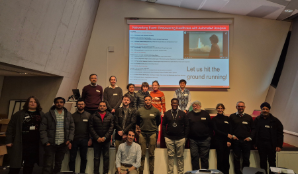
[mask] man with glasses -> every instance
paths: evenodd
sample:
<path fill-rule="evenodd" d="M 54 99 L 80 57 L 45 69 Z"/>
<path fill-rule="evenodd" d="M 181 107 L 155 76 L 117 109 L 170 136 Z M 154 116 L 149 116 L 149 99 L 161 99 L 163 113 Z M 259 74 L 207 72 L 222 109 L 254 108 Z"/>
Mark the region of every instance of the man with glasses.
<path fill-rule="evenodd" d="M 240 162 L 241 154 L 243 160 L 242 167 L 248 167 L 250 166 L 250 162 L 249 160 L 250 156 L 251 144 L 252 139 L 251 136 L 251 132 L 253 128 L 253 120 L 251 116 L 245 113 L 244 114 L 245 107 L 245 103 L 242 101 L 238 101 L 236 105 L 237 112 L 235 113 L 230 115 L 230 122 L 232 127 L 233 143 L 232 141 L 233 146 L 234 164 L 234 168 L 235 174 L 242 174 L 240 167 Z"/>
<path fill-rule="evenodd" d="M 75 171 L 75 165 L 77 153 L 78 149 L 80 152 L 81 163 L 80 168 L 80 173 L 85 173 L 86 166 L 87 162 L 87 158 L 88 146 L 92 146 L 92 141 L 89 134 L 89 130 L 88 123 L 90 115 L 90 113 L 85 111 L 84 109 L 85 105 L 84 101 L 81 99 L 79 99 L 76 104 L 77 110 L 76 112 L 72 114 L 75 126 L 75 131 L 73 143 L 69 144 L 70 154 L 69 167 L 70 171 L 76 172 Z"/>
<path fill-rule="evenodd" d="M 90 82 L 91 82 L 90 84 L 85 86 L 82 91 L 82 98 L 84 101 L 85 105 L 86 105 L 84 110 L 92 114 L 98 110 L 99 102 L 101 102 L 103 97 L 103 90 L 102 86 L 98 85 L 97 82 L 97 75 L 95 74 L 91 74 L 89 77 Z"/>

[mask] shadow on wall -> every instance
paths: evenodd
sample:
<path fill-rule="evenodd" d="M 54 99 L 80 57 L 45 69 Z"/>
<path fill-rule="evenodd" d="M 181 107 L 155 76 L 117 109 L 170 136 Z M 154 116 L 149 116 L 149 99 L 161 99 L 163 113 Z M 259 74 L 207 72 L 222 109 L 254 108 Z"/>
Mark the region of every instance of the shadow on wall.
<path fill-rule="evenodd" d="M 53 99 L 55 98 L 62 81 L 63 77 L 42 77 L 38 76 L 24 77 L 16 77 L 6 76 L 4 78 L 0 101 L 0 114 L 3 115 L 7 115 L 9 110 L 9 101 L 11 100 L 22 99 L 26 99 L 30 96 L 35 96 L 40 102 L 43 109 L 43 112 L 47 112 L 52 105 L 53 103 Z"/>

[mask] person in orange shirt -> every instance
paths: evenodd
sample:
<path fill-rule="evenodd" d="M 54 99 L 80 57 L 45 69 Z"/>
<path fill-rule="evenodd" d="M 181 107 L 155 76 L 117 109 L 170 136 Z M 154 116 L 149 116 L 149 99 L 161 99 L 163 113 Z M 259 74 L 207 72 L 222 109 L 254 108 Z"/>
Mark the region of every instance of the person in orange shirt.
<path fill-rule="evenodd" d="M 152 82 L 152 87 L 153 91 L 149 93 L 152 98 L 152 106 L 159 110 L 161 113 L 161 124 L 162 126 L 162 122 L 165 111 L 166 113 L 165 101 L 165 97 L 164 93 L 159 90 L 159 88 L 160 86 L 158 81 L 156 80 Z M 163 136 L 161 138 L 162 132 L 162 131 L 159 127 L 158 130 L 160 130 L 160 147 L 162 148 L 166 148 L 165 139 Z M 158 137 L 159 131 L 157 131 L 157 137 Z M 158 138 L 156 139 L 158 140 Z"/>
<path fill-rule="evenodd" d="M 162 116 L 163 118 L 163 114 L 166 112 L 165 101 L 165 97 L 164 93 L 159 90 L 159 88 L 160 86 L 158 81 L 153 81 L 152 83 L 152 87 L 153 91 L 149 93 L 152 98 L 152 106 L 153 106 L 159 110 L 162 114 Z"/>

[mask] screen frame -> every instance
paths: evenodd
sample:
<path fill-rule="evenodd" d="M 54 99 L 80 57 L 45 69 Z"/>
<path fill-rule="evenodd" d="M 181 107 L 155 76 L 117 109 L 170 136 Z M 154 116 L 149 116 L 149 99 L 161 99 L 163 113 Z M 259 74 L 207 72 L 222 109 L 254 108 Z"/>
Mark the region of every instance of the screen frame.
<path fill-rule="evenodd" d="M 148 19 L 130 18 L 126 18 L 126 22 L 127 26 L 125 32 L 126 38 L 125 36 L 126 54 L 125 54 L 128 58 L 128 66 L 127 83 L 129 83 L 129 37 L 130 25 L 229 25 L 229 62 L 233 56 L 232 55 L 233 38 L 234 24 L 234 19 L 182 19 L 184 20 L 178 19 Z M 231 88 L 230 71 L 231 70 L 230 65 L 230 61 L 229 63 L 229 86 L 220 86 L 216 87 L 212 86 L 197 86 L 187 85 L 187 88 L 196 91 L 210 91 L 208 90 L 215 91 L 225 91 Z M 161 85 L 160 88 L 171 91 L 172 90 L 180 87 L 178 83 L 177 85 Z M 136 89 L 141 87 L 141 85 L 139 84 L 135 84 Z M 151 82 L 147 82 L 150 84 L 151 86 Z"/>

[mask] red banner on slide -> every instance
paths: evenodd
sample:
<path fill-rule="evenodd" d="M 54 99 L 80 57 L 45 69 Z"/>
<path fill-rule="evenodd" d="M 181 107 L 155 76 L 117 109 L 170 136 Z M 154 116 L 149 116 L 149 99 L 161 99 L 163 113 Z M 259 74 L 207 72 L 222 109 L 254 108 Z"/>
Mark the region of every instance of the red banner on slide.
<path fill-rule="evenodd" d="M 140 30 L 157 31 L 229 31 L 229 25 L 130 25 L 130 30 Z"/>

